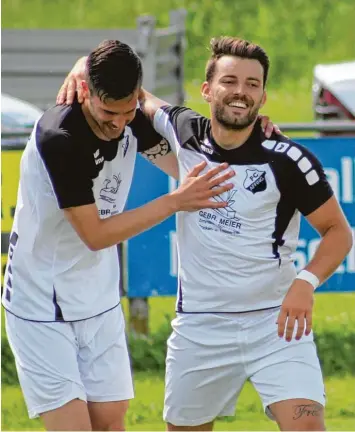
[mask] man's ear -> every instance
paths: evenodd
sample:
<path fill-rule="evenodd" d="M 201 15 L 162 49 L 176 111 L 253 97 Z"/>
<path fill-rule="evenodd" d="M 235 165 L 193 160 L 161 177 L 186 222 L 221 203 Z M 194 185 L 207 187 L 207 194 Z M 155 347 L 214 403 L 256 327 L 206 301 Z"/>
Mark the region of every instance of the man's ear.
<path fill-rule="evenodd" d="M 209 83 L 206 81 L 202 83 L 201 90 L 201 94 L 204 100 L 209 103 L 211 102 L 211 91 Z"/>
<path fill-rule="evenodd" d="M 261 102 L 261 106 L 262 108 L 265 104 L 267 100 L 267 93 L 265 89 L 264 91 Z"/>
<path fill-rule="evenodd" d="M 83 95 L 84 98 L 88 98 L 90 94 L 89 86 L 88 85 L 86 81 L 85 80 L 81 80 L 80 84 L 79 86 L 81 87 Z"/>

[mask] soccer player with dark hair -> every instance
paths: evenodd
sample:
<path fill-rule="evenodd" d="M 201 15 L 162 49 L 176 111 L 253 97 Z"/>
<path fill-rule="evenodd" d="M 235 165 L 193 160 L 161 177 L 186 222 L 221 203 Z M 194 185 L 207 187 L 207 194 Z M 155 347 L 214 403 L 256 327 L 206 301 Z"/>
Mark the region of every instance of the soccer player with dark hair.
<path fill-rule="evenodd" d="M 142 80 L 142 67 L 140 59 L 129 46 L 118 41 L 105 41 L 89 55 L 82 82 L 83 103 L 74 102 L 71 106 L 58 105 L 48 109 L 36 124 L 21 159 L 19 191 L 4 281 L 3 304 L 6 310 L 6 327 L 8 339 L 14 355 L 20 383 L 31 419 L 41 415 L 47 430 L 124 430 L 124 415 L 134 392 L 124 330 L 125 326 L 119 298 L 119 266 L 116 245 L 162 221 L 178 211 L 193 211 L 204 208 L 223 208 L 227 204 L 211 198 L 230 189 L 231 183 L 224 184 L 234 175 L 225 165 L 200 173 L 207 163 L 201 163 L 193 168 L 177 190 L 136 209 L 123 211 L 130 188 L 137 153 L 161 147 L 163 153 L 168 146 L 137 107 Z M 176 175 L 176 163 L 169 174 Z"/>

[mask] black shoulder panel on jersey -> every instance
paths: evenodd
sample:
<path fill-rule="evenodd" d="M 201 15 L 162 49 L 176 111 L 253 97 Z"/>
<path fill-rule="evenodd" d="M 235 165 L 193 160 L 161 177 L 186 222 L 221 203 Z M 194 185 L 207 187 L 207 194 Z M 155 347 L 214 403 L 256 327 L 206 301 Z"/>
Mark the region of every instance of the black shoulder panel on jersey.
<path fill-rule="evenodd" d="M 135 117 L 132 122 L 128 125 L 132 130 L 133 135 L 137 138 L 137 149 L 140 153 L 154 147 L 162 141 L 163 137 L 156 132 L 151 123 L 143 113 L 140 109 L 137 109 Z"/>
<path fill-rule="evenodd" d="M 276 180 L 281 193 L 287 197 L 303 215 L 307 215 L 314 211 L 327 201 L 333 194 L 333 192 L 324 172 L 322 165 L 315 155 L 307 148 L 285 137 L 276 135 L 277 139 L 272 139 L 266 140 L 261 144 L 270 156 L 270 164 L 275 174 Z"/>
<path fill-rule="evenodd" d="M 59 207 L 64 208 L 94 203 L 94 198 L 92 190 L 92 174 L 91 166 L 94 160 L 89 158 L 86 149 L 78 140 L 74 139 L 70 132 L 61 127 L 64 121 L 65 115 L 69 111 L 52 109 L 46 112 L 39 121 L 35 132 L 36 146 L 49 175 L 53 189 L 56 195 Z"/>
<path fill-rule="evenodd" d="M 195 112 L 188 108 L 179 106 L 163 106 L 161 109 L 168 114 L 170 122 L 173 127 L 178 140 L 181 147 L 185 146 L 193 136 L 197 138 L 201 138 L 206 136 L 207 131 L 210 126 L 210 121 L 205 117 Z M 200 151 L 197 147 L 195 151 Z"/>

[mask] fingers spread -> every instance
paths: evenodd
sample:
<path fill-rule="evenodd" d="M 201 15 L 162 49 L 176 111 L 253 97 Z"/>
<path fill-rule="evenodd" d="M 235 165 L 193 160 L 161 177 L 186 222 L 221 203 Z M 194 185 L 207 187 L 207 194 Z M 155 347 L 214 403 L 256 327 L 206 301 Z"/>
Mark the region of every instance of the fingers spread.
<path fill-rule="evenodd" d="M 231 170 L 218 176 L 208 181 L 211 188 L 219 185 L 225 181 L 230 179 L 231 178 L 235 175 L 235 171 Z"/>
<path fill-rule="evenodd" d="M 213 168 L 206 172 L 203 176 L 206 180 L 208 180 L 212 178 L 229 167 L 228 163 L 223 163 Z"/>
<path fill-rule="evenodd" d="M 216 187 L 207 191 L 207 196 L 210 197 L 211 197 L 223 194 L 225 192 L 233 188 L 234 185 L 232 183 L 228 183 L 228 184 Z"/>
<path fill-rule="evenodd" d="M 204 169 L 207 164 L 205 161 L 203 161 L 193 167 L 193 169 L 189 172 L 188 177 L 197 177 L 200 172 Z"/>

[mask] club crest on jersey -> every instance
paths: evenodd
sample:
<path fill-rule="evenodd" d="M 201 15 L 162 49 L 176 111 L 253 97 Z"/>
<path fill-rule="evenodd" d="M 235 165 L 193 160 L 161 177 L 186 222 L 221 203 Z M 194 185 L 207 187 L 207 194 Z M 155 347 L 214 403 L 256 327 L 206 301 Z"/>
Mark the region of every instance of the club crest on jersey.
<path fill-rule="evenodd" d="M 104 182 L 104 186 L 100 191 L 100 199 L 101 199 L 110 203 L 114 203 L 116 200 L 116 196 L 119 188 L 122 181 L 120 175 L 120 174 L 116 175 L 113 175 L 112 179 L 105 178 Z"/>
<path fill-rule="evenodd" d="M 258 192 L 261 192 L 266 190 L 267 185 L 265 175 L 266 177 L 266 172 L 264 171 L 260 171 L 256 169 L 247 169 L 246 172 L 246 177 L 243 184 L 244 188 L 248 190 L 254 194 Z"/>

